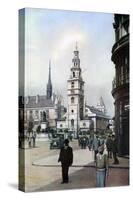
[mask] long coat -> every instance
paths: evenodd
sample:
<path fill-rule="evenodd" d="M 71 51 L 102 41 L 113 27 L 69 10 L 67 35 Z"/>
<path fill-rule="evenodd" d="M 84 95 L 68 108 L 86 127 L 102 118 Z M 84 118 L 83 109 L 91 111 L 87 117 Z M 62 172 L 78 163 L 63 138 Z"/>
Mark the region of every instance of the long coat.
<path fill-rule="evenodd" d="M 108 151 L 112 151 L 112 148 L 113 142 L 111 138 L 108 138 L 106 142 L 107 149 Z"/>
<path fill-rule="evenodd" d="M 114 153 L 118 153 L 117 141 L 116 138 L 113 142 L 112 140 L 112 152 Z"/>
<path fill-rule="evenodd" d="M 73 161 L 73 152 L 72 148 L 68 146 L 67 148 L 63 147 L 61 148 L 59 157 L 58 162 L 61 162 L 61 164 L 66 164 L 68 166 L 72 165 Z"/>

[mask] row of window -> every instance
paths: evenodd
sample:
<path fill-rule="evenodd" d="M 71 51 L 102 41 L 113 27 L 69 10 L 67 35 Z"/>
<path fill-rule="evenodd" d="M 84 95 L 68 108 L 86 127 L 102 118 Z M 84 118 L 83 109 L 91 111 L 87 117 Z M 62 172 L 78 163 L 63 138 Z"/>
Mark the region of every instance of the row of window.
<path fill-rule="evenodd" d="M 118 102 L 116 108 L 115 106 L 116 110 L 115 111 L 117 116 L 121 115 L 126 112 L 129 111 L 130 108 L 129 101 L 127 100 L 123 101 Z"/>
<path fill-rule="evenodd" d="M 129 32 L 129 28 L 128 24 L 120 24 L 118 28 L 116 30 L 116 41 L 117 41 L 123 37 L 124 36 L 128 34 Z"/>
<path fill-rule="evenodd" d="M 40 111 L 36 110 L 33 112 L 33 110 L 30 110 L 29 113 L 29 117 L 33 117 L 33 113 L 34 113 L 34 117 L 37 118 L 39 118 L 39 114 L 40 112 L 40 117 L 41 121 L 46 121 L 46 112 L 44 111 L 38 112 Z M 27 120 L 27 114 L 25 111 L 25 117 Z"/>
<path fill-rule="evenodd" d="M 78 77 L 80 77 L 81 73 L 82 72 L 73 72 L 72 75 L 73 78 Z"/>
<path fill-rule="evenodd" d="M 75 84 L 72 80 L 71 85 L 72 90 L 75 86 Z M 80 84 L 80 89 L 82 89 L 82 84 Z"/>
<path fill-rule="evenodd" d="M 119 68 L 118 69 L 116 72 L 116 86 L 122 85 L 126 83 L 129 83 L 129 68 L 127 68 L 122 66 Z"/>
<path fill-rule="evenodd" d="M 71 126 L 74 126 L 74 119 L 72 119 L 71 122 Z M 86 127 L 86 123 L 84 121 L 83 126 Z M 60 124 L 60 128 L 64 127 L 62 126 L 64 125 Z"/>

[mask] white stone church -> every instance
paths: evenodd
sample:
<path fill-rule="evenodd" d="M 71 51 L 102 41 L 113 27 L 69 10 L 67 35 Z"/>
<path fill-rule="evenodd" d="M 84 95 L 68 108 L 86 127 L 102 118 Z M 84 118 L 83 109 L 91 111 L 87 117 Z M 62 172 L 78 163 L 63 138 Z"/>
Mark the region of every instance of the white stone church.
<path fill-rule="evenodd" d="M 68 80 L 67 81 L 67 92 L 68 100 L 67 111 L 66 113 L 61 120 L 57 121 L 57 130 L 63 129 L 61 130 L 67 129 L 70 131 L 72 131 L 77 135 L 80 130 L 84 130 L 86 131 L 90 130 L 99 131 L 105 130 L 109 122 L 110 118 L 106 113 L 106 108 L 103 100 L 101 96 L 99 103 L 98 103 L 96 107 L 90 106 L 89 106 L 85 103 L 84 90 L 84 85 L 85 83 L 82 77 L 82 69 L 80 65 L 79 50 L 78 52 L 77 44 L 76 47 L 74 51 L 74 56 L 72 60 L 72 66 L 70 70 L 70 76 Z"/>

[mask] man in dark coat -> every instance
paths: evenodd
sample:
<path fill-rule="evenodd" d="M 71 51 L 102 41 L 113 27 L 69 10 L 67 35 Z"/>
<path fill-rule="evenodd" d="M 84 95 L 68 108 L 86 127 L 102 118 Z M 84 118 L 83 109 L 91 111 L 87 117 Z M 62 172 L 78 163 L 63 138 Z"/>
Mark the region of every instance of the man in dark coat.
<path fill-rule="evenodd" d="M 69 181 L 68 173 L 70 165 L 71 166 L 73 162 L 73 152 L 72 147 L 69 146 L 69 141 L 70 140 L 66 139 L 64 141 L 64 147 L 61 148 L 59 157 L 58 162 L 61 162 L 62 170 L 62 182 L 60 183 L 68 183 Z"/>
<path fill-rule="evenodd" d="M 112 149 L 114 161 L 113 165 L 114 164 L 119 164 L 119 161 L 117 157 L 118 150 L 117 146 L 117 142 L 114 134 L 112 137 Z"/>
<path fill-rule="evenodd" d="M 106 144 L 108 154 L 108 158 L 112 158 L 112 144 L 113 142 L 110 134 L 107 139 Z"/>

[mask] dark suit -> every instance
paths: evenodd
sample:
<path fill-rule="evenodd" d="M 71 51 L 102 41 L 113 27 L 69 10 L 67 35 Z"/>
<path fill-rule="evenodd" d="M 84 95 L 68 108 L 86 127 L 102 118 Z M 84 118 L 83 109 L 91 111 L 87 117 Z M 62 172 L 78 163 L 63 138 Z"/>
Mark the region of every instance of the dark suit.
<path fill-rule="evenodd" d="M 106 142 L 107 149 L 108 153 L 108 158 L 112 158 L 112 148 L 113 142 L 111 138 L 112 137 L 109 137 Z"/>
<path fill-rule="evenodd" d="M 62 168 L 62 179 L 63 183 L 68 183 L 69 179 L 68 176 L 69 166 L 71 166 L 73 162 L 73 151 L 71 147 L 67 146 L 61 148 L 59 157 L 58 162 L 61 162 Z"/>
<path fill-rule="evenodd" d="M 118 150 L 117 146 L 117 142 L 115 138 L 112 142 L 112 149 L 114 161 L 114 164 L 119 164 L 119 161 L 117 157 Z"/>

